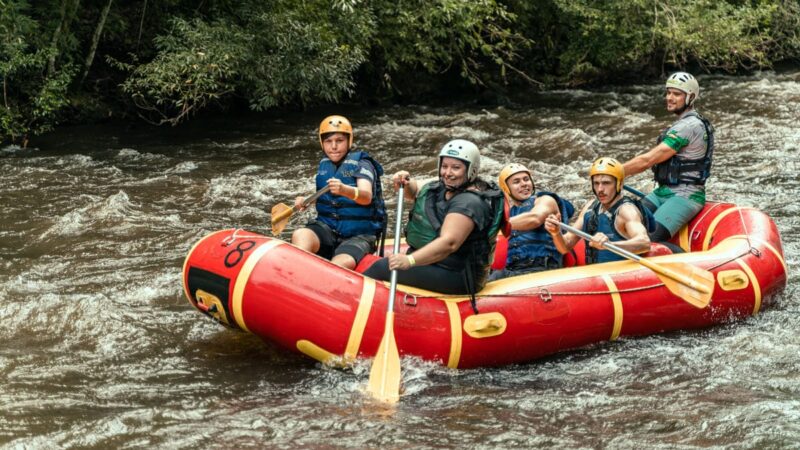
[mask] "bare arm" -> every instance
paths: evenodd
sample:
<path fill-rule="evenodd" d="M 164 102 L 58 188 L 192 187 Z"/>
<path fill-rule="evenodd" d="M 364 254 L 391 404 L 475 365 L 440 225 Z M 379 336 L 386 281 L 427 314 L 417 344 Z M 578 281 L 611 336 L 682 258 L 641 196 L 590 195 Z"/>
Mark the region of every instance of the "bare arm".
<path fill-rule="evenodd" d="M 416 264 L 420 266 L 432 264 L 442 260 L 459 249 L 474 228 L 475 224 L 470 218 L 462 214 L 456 213 L 450 213 L 445 216 L 439 236 L 428 244 L 417 250 L 412 254 Z M 390 270 L 406 270 L 411 267 L 409 256 L 403 254 L 389 256 L 389 266 Z"/>
<path fill-rule="evenodd" d="M 666 144 L 662 142 L 647 152 L 639 155 L 631 159 L 623 164 L 624 172 L 626 177 L 638 174 L 648 169 L 657 164 L 667 160 L 676 154 L 676 151 L 674 150 Z"/>
<path fill-rule="evenodd" d="M 580 237 L 570 232 L 563 234 L 561 233 L 561 229 L 557 224 L 561 222 L 561 218 L 560 214 L 548 216 L 546 220 L 546 228 L 552 237 L 557 250 L 562 254 L 569 253 L 574 247 L 580 239 Z M 585 214 L 592 202 L 587 202 L 572 225 L 574 228 L 582 229 Z"/>
<path fill-rule="evenodd" d="M 412 179 L 409 172 L 401 170 L 392 175 L 392 180 L 395 193 L 399 188 L 400 184 L 404 184 L 404 199 L 411 201 L 415 200 L 419 188 L 419 184 L 416 179 Z"/>
<path fill-rule="evenodd" d="M 524 231 L 527 230 L 532 230 L 541 226 L 549 215 L 559 213 L 557 201 L 548 195 L 544 195 L 535 199 L 534 206 L 530 211 L 510 218 L 510 222 L 512 230 Z"/>
<path fill-rule="evenodd" d="M 620 207 L 615 224 L 615 227 L 619 233 L 628 238 L 628 240 L 613 242 L 614 245 L 630 252 L 638 254 L 645 253 L 650 250 L 650 240 L 645 227 L 642 223 L 641 215 L 638 209 L 629 203 Z M 594 237 L 593 236 L 592 246 L 599 248 L 603 247 L 594 245 Z"/>

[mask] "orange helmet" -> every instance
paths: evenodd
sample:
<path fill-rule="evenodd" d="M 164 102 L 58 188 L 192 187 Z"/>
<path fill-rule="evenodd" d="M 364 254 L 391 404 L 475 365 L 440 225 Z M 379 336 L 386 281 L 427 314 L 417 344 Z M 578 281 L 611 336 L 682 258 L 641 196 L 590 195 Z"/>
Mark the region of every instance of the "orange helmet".
<path fill-rule="evenodd" d="M 533 185 L 533 179 L 532 172 L 525 166 L 521 164 L 515 163 L 510 163 L 502 168 L 499 174 L 498 179 L 498 183 L 501 189 L 506 195 L 511 196 L 510 190 L 507 184 L 507 179 L 516 174 L 522 172 L 527 172 L 530 177 Z M 535 183 L 534 185 L 534 191 L 535 189 Z"/>
<path fill-rule="evenodd" d="M 622 191 L 623 182 L 625 175 L 623 165 L 617 159 L 606 157 L 602 157 L 593 162 L 589 174 L 590 181 L 594 175 L 609 175 L 616 179 L 616 192 L 619 193 Z"/>
<path fill-rule="evenodd" d="M 321 122 L 318 133 L 320 141 L 320 145 L 322 146 L 323 138 L 324 135 L 330 133 L 343 133 L 348 135 L 349 139 L 348 148 L 352 147 L 353 141 L 353 132 L 351 123 L 347 118 L 337 115 L 333 115 L 327 117 Z"/>

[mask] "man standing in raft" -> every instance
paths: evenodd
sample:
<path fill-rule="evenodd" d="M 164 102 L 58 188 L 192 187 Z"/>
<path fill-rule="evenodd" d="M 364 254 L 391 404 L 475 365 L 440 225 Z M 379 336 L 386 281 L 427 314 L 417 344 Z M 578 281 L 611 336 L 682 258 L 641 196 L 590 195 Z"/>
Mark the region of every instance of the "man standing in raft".
<path fill-rule="evenodd" d="M 563 255 L 557 250 L 550 234 L 545 230 L 544 223 L 548 216 L 558 214 L 566 222 L 573 214 L 574 208 L 571 203 L 550 192 L 535 192 L 535 185 L 532 179 L 532 172 L 522 164 L 512 163 L 507 165 L 500 171 L 498 182 L 510 206 L 510 216 L 511 234 L 508 238 L 508 251 L 505 269 L 491 273 L 490 280 L 563 267 Z"/>
<path fill-rule="evenodd" d="M 670 239 L 702 209 L 705 203 L 705 183 L 710 174 L 714 147 L 714 129 L 710 122 L 693 109 L 699 94 L 699 84 L 692 75 L 684 72 L 677 72 L 669 77 L 666 82 L 666 109 L 677 115 L 678 119 L 658 137 L 657 145 L 647 152 L 633 158 L 624 164 L 624 171 L 629 176 L 638 174 L 649 168 L 653 170 L 657 188 L 644 198 L 643 202 L 647 208 L 654 212 L 657 228 L 650 236 L 652 241 L 665 241 Z"/>
<path fill-rule="evenodd" d="M 622 189 L 625 175 L 622 164 L 615 159 L 606 157 L 596 160 L 591 166 L 589 175 L 595 199 L 584 207 L 572 226 L 593 236 L 586 247 L 586 264 L 605 262 L 626 259 L 604 248 L 605 242 L 611 242 L 618 247 L 633 253 L 644 253 L 649 251 L 650 247 L 644 212 L 629 198 L 622 195 Z M 562 235 L 559 225 L 561 218 L 559 214 L 547 216 L 545 227 L 552 237 L 558 251 L 565 255 L 575 246 L 581 237 L 569 232 Z"/>
<path fill-rule="evenodd" d="M 503 224 L 503 195 L 495 183 L 487 183 L 479 178 L 480 154 L 476 144 L 465 140 L 453 140 L 444 145 L 438 156 L 438 180 L 420 186 L 406 171 L 398 171 L 392 178 L 395 189 L 404 184 L 404 198 L 414 201 L 406 231 L 406 240 L 410 247 L 408 253 L 393 255 L 379 260 L 363 274 L 381 280 L 390 280 L 391 270 L 398 270 L 398 282 L 404 284 L 446 294 L 473 294 L 483 288 L 486 282 L 493 257 L 497 233 Z"/>
<path fill-rule="evenodd" d="M 345 117 L 334 115 L 325 118 L 320 125 L 318 133 L 324 156 L 319 164 L 315 188 L 319 190 L 327 186 L 331 189 L 316 200 L 317 218 L 293 233 L 291 243 L 300 248 L 319 255 L 342 267 L 353 269 L 365 255 L 374 251 L 377 238 L 384 229 L 386 215 L 382 197 L 380 176 L 384 174 L 381 165 L 364 151 L 352 150 L 353 134 L 351 123 Z M 302 209 L 303 197 L 296 197 L 295 204 L 296 209 Z"/>

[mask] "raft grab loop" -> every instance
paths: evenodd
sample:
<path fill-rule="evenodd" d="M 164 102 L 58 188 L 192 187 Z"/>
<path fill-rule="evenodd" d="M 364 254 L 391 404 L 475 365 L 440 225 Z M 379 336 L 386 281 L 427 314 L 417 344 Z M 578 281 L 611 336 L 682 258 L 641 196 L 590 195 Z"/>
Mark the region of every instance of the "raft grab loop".
<path fill-rule="evenodd" d="M 221 245 L 226 247 L 231 245 L 238 239 L 272 239 L 266 236 L 258 235 L 238 235 L 239 232 L 244 230 L 240 228 L 236 228 L 238 229 L 234 229 L 231 235 L 221 240 Z"/>
<path fill-rule="evenodd" d="M 405 293 L 403 299 L 403 303 L 408 306 L 415 307 L 417 306 L 417 296 L 414 294 Z M 410 296 L 411 300 L 409 298 Z"/>
<path fill-rule="evenodd" d="M 547 303 L 551 301 L 552 301 L 552 295 L 548 289 L 542 288 L 539 292 L 539 296 L 542 301 L 542 302 Z"/>
<path fill-rule="evenodd" d="M 469 316 L 465 319 L 463 327 L 464 331 L 471 337 L 476 338 L 484 338 L 496 336 L 504 333 L 507 327 L 507 322 L 504 316 L 498 312 L 493 312 Z"/>
<path fill-rule="evenodd" d="M 740 290 L 746 288 L 750 285 L 749 278 L 743 271 L 738 269 L 736 270 L 728 270 L 720 271 L 717 275 L 717 280 L 720 287 L 725 291 Z"/>

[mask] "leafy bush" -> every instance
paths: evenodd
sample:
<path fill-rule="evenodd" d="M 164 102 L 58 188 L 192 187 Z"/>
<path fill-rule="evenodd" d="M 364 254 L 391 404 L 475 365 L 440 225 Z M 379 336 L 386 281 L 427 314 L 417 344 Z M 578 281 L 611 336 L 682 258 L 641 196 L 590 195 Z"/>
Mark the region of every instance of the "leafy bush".
<path fill-rule="evenodd" d="M 234 94 L 244 97 L 253 109 L 260 110 L 287 104 L 305 104 L 317 101 L 336 101 L 354 92 L 352 74 L 365 59 L 365 52 L 362 47 L 352 44 L 351 30 L 364 30 L 369 21 L 361 16 L 341 14 L 341 10 L 323 7 L 326 2 L 287 3 L 265 6 L 261 3 L 243 6 L 237 15 L 248 19 L 238 22 L 231 17 L 208 24 L 198 19 L 191 22 L 176 18 L 170 33 L 156 39 L 157 55 L 152 61 L 137 66 L 121 63 L 117 66 L 132 70 L 130 77 L 123 84 L 124 91 L 131 95 L 137 105 L 160 123 L 176 124 L 192 113 Z"/>
<path fill-rule="evenodd" d="M 52 50 L 34 49 L 29 43 L 34 41 L 38 31 L 36 22 L 26 15 L 28 4 L 23 1 L 0 0 L 0 79 L 2 83 L 2 106 L 0 110 L 0 141 L 20 142 L 23 146 L 27 146 L 28 136 L 41 134 L 52 129 L 55 124 L 59 111 L 67 105 L 67 91 L 74 72 L 70 66 L 50 76 L 45 73 Z"/>
<path fill-rule="evenodd" d="M 665 66 L 678 67 L 695 64 L 707 70 L 716 69 L 731 71 L 744 68 L 764 67 L 770 64 L 770 52 L 774 47 L 770 25 L 779 8 L 777 2 L 731 2 L 707 0 L 611 0 L 599 4 L 591 0 L 555 0 L 571 29 L 561 57 L 561 73 L 574 82 L 626 72 L 649 69 L 653 71 L 662 70 Z"/>

